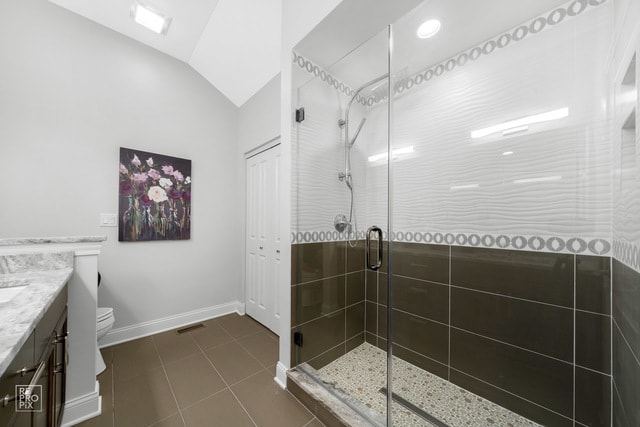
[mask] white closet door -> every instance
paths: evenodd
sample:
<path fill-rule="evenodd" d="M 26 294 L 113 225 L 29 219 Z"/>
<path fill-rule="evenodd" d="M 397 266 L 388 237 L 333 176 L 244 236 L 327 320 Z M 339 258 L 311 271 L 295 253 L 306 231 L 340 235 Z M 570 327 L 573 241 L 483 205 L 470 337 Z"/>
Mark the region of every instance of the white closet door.
<path fill-rule="evenodd" d="M 280 198 L 278 183 L 278 178 L 280 163 L 280 146 L 279 145 L 246 159 L 247 185 L 246 219 L 247 217 L 246 237 L 246 313 L 270 329 L 275 333 L 279 335 L 280 312 L 281 308 L 277 301 L 277 285 L 280 272 L 279 206 Z"/>

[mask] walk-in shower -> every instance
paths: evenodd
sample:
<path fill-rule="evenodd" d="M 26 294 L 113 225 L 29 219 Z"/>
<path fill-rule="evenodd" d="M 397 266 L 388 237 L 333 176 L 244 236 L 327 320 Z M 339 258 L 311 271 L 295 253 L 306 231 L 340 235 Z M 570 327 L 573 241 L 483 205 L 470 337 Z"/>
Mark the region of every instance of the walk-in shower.
<path fill-rule="evenodd" d="M 374 425 L 417 426 L 640 426 L 640 317 L 640 136 L 636 130 L 639 88 L 640 2 L 628 0 L 481 0 L 419 0 L 388 23 L 351 44 L 345 34 L 321 25 L 293 51 L 294 101 L 307 112 L 305 121 L 296 123 L 292 151 L 292 365 Z M 435 19 L 441 22 L 440 32 L 427 40 L 416 36 L 421 23 Z M 333 13 L 349 13 L 355 29 L 363 11 L 344 0 Z M 376 236 L 363 232 L 376 225 Z"/>

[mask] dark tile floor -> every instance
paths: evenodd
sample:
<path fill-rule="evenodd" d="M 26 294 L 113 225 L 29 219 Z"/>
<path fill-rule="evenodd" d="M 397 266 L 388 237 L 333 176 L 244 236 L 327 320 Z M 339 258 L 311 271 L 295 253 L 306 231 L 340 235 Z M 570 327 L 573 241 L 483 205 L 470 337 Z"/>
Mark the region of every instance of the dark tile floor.
<path fill-rule="evenodd" d="M 206 426 L 234 426 L 315 427 L 323 425 L 292 395 L 278 386 L 273 379 L 278 358 L 278 337 L 249 317 L 233 314 L 203 322 L 204 327 L 181 334 L 171 331 L 102 349 L 107 369 L 98 377 L 103 403 L 101 416 L 80 423 L 81 427 Z"/>

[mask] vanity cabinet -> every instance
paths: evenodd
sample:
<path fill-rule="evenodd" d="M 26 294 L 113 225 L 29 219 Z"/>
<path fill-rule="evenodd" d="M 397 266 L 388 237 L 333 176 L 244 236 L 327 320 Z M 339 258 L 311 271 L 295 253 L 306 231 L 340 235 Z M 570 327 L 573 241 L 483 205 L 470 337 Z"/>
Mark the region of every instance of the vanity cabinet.
<path fill-rule="evenodd" d="M 60 425 L 65 399 L 65 391 L 67 360 L 66 350 L 67 346 L 67 287 L 65 286 L 56 298 L 32 332 L 0 379 L 0 426 L 21 427 L 56 427 Z M 30 386 L 40 386 L 32 389 L 36 390 L 34 406 L 38 410 L 32 411 L 19 411 L 15 402 L 17 390 L 16 386 Z"/>

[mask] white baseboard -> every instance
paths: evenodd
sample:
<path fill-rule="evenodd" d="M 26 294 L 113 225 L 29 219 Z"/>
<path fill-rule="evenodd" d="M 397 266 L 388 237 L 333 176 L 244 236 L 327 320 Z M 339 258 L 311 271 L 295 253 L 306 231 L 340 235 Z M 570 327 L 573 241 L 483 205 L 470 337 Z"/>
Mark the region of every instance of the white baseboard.
<path fill-rule="evenodd" d="M 232 313 L 237 313 L 244 316 L 245 304 L 239 301 L 234 301 L 229 303 L 219 305 L 196 310 L 134 325 L 127 326 L 111 330 L 99 343 L 99 347 L 106 347 L 120 343 L 129 341 L 166 331 L 189 325 L 206 320 Z"/>
<path fill-rule="evenodd" d="M 283 389 L 286 389 L 287 377 L 286 375 L 287 369 L 284 364 L 283 365 L 280 361 L 277 363 L 276 370 L 276 376 L 274 379 L 277 384 Z"/>
<path fill-rule="evenodd" d="M 237 301 L 237 306 L 236 310 L 238 314 L 242 315 L 246 314 L 245 309 L 245 303 L 243 302 Z"/>
<path fill-rule="evenodd" d="M 100 415 L 101 411 L 102 398 L 99 394 L 99 384 L 96 380 L 95 390 L 91 393 L 65 402 L 63 417 L 61 427 L 68 427 L 73 426 L 81 422 Z"/>

